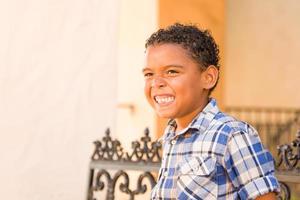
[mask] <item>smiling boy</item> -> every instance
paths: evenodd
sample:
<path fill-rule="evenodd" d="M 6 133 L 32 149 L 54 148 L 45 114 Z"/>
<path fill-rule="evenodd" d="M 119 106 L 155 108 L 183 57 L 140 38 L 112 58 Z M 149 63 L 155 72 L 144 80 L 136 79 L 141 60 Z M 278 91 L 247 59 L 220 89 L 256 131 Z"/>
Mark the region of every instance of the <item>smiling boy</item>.
<path fill-rule="evenodd" d="M 220 111 L 217 106 L 216 99 L 210 98 L 210 94 L 215 87 L 219 78 L 219 50 L 214 40 L 207 30 L 203 31 L 192 25 L 183 25 L 177 23 L 165 29 L 161 29 L 151 35 L 146 44 L 146 65 L 143 71 L 145 79 L 145 94 L 148 101 L 154 109 L 158 116 L 170 119 L 161 140 L 163 144 L 163 157 L 157 184 L 152 190 L 151 199 L 177 199 L 181 200 L 194 199 L 276 199 L 275 192 L 279 192 L 279 185 L 274 175 L 273 157 L 264 148 L 255 129 L 247 123 L 238 120 Z"/>

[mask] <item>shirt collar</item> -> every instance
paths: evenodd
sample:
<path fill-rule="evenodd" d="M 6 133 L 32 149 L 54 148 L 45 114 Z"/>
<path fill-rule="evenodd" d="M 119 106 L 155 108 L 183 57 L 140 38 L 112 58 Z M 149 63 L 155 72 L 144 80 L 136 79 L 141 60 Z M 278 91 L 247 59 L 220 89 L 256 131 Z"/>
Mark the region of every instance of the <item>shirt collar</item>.
<path fill-rule="evenodd" d="M 170 119 L 162 137 L 158 140 L 164 142 L 167 140 L 169 140 L 174 137 L 185 133 L 190 129 L 197 129 L 199 134 L 202 133 L 209 127 L 210 123 L 219 111 L 216 100 L 214 98 L 210 98 L 209 102 L 205 107 L 192 121 L 187 127 L 177 133 L 175 132 L 177 125 L 174 119 Z"/>

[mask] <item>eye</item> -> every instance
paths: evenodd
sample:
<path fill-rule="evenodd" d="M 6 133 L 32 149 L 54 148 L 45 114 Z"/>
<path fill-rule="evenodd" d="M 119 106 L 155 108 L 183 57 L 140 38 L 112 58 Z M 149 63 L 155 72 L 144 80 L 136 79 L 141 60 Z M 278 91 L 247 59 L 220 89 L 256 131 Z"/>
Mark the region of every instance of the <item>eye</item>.
<path fill-rule="evenodd" d="M 169 75 L 174 75 L 178 74 L 178 71 L 170 69 L 169 71 L 168 69 L 166 73 Z"/>
<path fill-rule="evenodd" d="M 149 78 L 153 76 L 153 73 L 149 72 L 145 72 L 144 75 L 145 78 Z"/>

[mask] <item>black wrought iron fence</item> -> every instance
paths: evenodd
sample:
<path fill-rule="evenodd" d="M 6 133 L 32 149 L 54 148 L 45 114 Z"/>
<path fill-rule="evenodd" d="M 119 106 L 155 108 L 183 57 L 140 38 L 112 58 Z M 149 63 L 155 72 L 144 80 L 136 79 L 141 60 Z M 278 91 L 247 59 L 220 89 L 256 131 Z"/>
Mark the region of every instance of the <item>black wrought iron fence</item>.
<path fill-rule="evenodd" d="M 132 142 L 132 151 L 128 152 L 124 151 L 119 140 L 111 138 L 109 129 L 108 129 L 101 141 L 95 141 L 95 150 L 91 157 L 90 168 L 88 194 L 87 200 L 103 199 L 103 195 L 106 200 L 115 200 L 116 189 L 119 187 L 120 192 L 127 194 L 129 200 L 134 200 L 137 195 L 145 194 L 147 190 L 149 191 L 156 185 L 156 177 L 155 175 L 159 170 L 161 159 L 161 143 L 151 140 L 148 129 L 145 130 L 144 136 L 139 139 L 141 140 Z M 137 183 L 135 188 L 130 188 L 130 176 L 128 171 L 133 171 L 138 172 L 138 176 Z M 99 198 L 95 194 L 100 191 L 106 192 Z M 149 183 L 147 188 L 146 180 Z M 114 169 L 114 173 L 110 172 Z"/>

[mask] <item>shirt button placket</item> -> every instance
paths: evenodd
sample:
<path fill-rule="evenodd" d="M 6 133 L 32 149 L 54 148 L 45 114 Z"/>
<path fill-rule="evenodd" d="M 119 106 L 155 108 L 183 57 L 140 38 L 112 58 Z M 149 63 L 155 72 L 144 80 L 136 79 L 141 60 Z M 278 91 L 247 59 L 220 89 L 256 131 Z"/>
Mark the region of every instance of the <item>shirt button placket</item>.
<path fill-rule="evenodd" d="M 171 139 L 171 144 L 174 145 L 176 144 L 176 140 L 174 138 L 172 141 Z"/>
<path fill-rule="evenodd" d="M 171 140 L 170 144 L 171 142 L 171 145 L 175 145 L 176 143 L 176 139 L 172 139 L 174 140 Z M 163 172 L 163 175 L 164 177 L 168 177 L 168 171 L 164 171 L 166 172 Z"/>
<path fill-rule="evenodd" d="M 167 177 L 168 176 L 168 172 L 166 171 L 163 173 L 164 177 Z"/>

